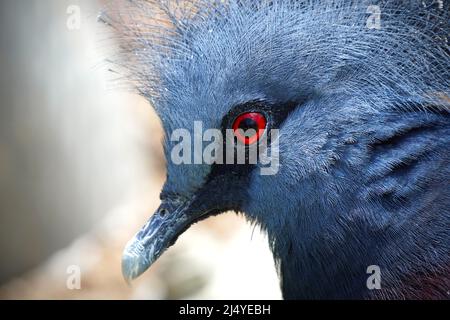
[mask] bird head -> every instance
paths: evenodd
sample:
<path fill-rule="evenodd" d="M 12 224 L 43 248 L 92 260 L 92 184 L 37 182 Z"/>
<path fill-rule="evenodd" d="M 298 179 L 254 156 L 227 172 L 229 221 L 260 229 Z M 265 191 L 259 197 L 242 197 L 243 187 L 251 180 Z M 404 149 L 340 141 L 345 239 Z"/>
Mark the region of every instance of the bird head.
<path fill-rule="evenodd" d="M 404 101 L 413 101 L 417 106 L 431 100 L 427 85 L 441 69 L 418 50 L 411 50 L 411 43 L 428 48 L 430 38 L 417 43 L 417 33 L 410 31 L 413 9 L 403 8 L 400 13 L 398 4 L 383 7 L 382 29 L 372 28 L 366 23 L 370 18 L 369 3 L 341 1 L 228 1 L 125 1 L 118 14 L 103 15 L 102 20 L 120 32 L 122 39 L 127 39 L 120 64 L 141 94 L 148 98 L 160 117 L 165 134 L 164 147 L 167 166 L 167 178 L 161 193 L 161 206 L 128 244 L 123 255 L 123 274 L 128 279 L 134 279 L 142 273 L 193 224 L 211 216 L 228 211 L 243 212 L 248 219 L 258 222 L 271 236 L 293 224 L 306 243 L 308 237 L 338 224 L 344 218 L 336 214 L 348 204 L 348 193 L 358 189 L 362 171 L 367 163 L 367 141 L 387 131 L 379 124 L 392 116 Z M 433 60 L 445 60 L 448 54 L 440 48 L 433 48 Z M 434 83 L 433 90 L 446 92 L 448 83 L 446 78 L 442 83 Z"/>

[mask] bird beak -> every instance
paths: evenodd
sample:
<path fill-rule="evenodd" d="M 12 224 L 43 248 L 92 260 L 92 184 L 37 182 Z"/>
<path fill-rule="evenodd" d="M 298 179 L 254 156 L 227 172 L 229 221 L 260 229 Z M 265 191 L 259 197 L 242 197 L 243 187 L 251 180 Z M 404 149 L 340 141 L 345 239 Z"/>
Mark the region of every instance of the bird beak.
<path fill-rule="evenodd" d="M 142 274 L 160 257 L 165 250 L 175 243 L 179 235 L 183 233 L 191 225 L 201 219 L 204 215 L 199 208 L 192 210 L 192 201 L 180 203 L 163 203 L 157 211 L 137 234 L 127 244 L 122 257 L 122 274 L 128 283 Z"/>

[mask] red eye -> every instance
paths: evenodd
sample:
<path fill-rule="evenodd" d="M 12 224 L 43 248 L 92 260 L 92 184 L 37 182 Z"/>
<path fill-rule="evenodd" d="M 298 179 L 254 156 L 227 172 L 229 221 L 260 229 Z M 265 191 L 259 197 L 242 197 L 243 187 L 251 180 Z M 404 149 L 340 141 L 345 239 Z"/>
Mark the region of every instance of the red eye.
<path fill-rule="evenodd" d="M 235 120 L 233 124 L 233 129 L 236 136 L 240 141 L 246 145 L 250 145 L 258 141 L 263 134 L 267 124 L 267 120 L 263 114 L 256 112 L 250 112 L 239 115 Z M 246 134 L 244 133 L 250 129 L 254 130 L 252 135 Z"/>

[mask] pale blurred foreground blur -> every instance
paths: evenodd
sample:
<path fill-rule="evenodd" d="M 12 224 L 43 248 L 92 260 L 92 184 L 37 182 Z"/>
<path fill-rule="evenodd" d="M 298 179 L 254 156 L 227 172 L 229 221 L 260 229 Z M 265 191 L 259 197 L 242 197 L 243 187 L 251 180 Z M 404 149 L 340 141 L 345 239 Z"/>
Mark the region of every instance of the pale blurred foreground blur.
<path fill-rule="evenodd" d="M 145 274 L 129 287 L 122 278 L 120 267 L 121 252 L 126 243 L 143 224 L 158 206 L 160 189 L 164 180 L 160 125 L 151 108 L 142 98 L 114 89 L 101 66 L 109 44 L 98 40 L 103 34 L 97 29 L 96 16 L 101 4 L 90 1 L 32 0 L 7 0 L 0 4 L 1 75 L 0 144 L 0 299 L 115 299 L 216 298 L 220 299 L 263 298 L 280 298 L 278 283 L 271 255 L 264 237 L 234 214 L 227 214 L 207 220 L 193 227 Z M 81 27 L 69 30 L 67 20 L 74 8 L 81 11 Z M 74 271 L 80 270 L 81 289 L 73 288 L 72 277 Z"/>

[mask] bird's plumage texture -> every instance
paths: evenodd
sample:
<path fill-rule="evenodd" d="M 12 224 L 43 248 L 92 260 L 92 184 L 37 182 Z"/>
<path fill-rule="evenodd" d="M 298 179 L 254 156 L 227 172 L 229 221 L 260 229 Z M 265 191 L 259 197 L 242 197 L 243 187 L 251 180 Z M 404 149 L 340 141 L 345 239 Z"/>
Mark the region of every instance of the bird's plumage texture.
<path fill-rule="evenodd" d="M 239 0 L 217 1 L 125 1 L 122 7 L 111 11 L 101 19 L 114 27 L 121 36 L 122 48 L 115 61 L 142 95 L 151 101 L 161 119 L 167 136 L 176 128 L 192 129 L 194 121 L 199 120 L 208 128 L 219 128 L 223 118 L 233 106 L 256 100 L 283 107 L 286 102 L 296 102 L 297 106 L 280 126 L 279 146 L 280 168 L 277 175 L 263 176 L 255 170 L 250 174 L 246 197 L 241 209 L 250 220 L 259 223 L 268 233 L 271 247 L 280 272 L 283 293 L 286 298 L 448 298 L 450 289 L 450 190 L 448 180 L 450 168 L 450 115 L 449 1 L 250 1 Z M 212 170 L 210 165 L 174 166 L 169 161 L 166 191 L 188 197 L 200 187 Z M 366 286 L 368 265 L 379 265 L 382 271 L 382 289 L 371 291 Z M 377 5 L 381 13 L 380 28 L 369 28 L 367 22 L 371 14 L 367 7 Z M 170 141 L 165 141 L 166 151 L 171 149 Z"/>

